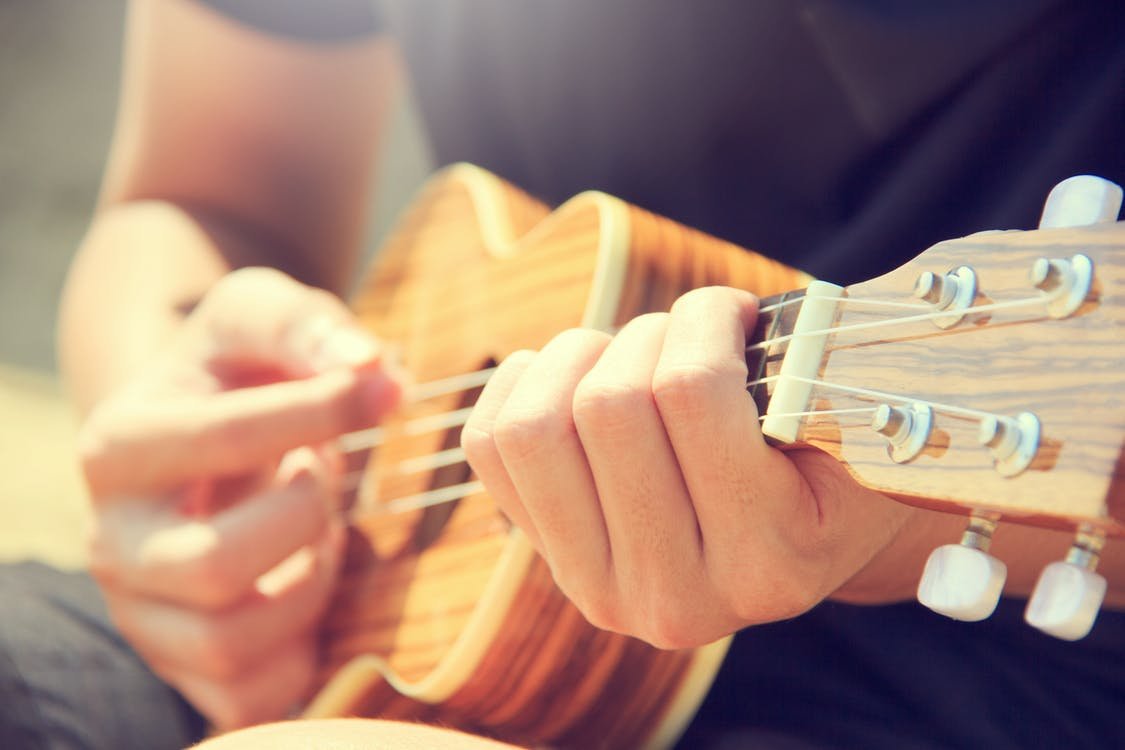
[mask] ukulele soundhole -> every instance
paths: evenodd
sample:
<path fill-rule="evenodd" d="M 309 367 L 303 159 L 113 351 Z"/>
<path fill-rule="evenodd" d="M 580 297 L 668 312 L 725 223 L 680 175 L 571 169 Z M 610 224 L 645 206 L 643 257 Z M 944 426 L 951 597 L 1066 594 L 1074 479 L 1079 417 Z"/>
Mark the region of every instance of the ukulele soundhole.
<path fill-rule="evenodd" d="M 410 541 L 410 547 L 417 551 L 422 551 L 434 543 L 441 535 L 461 501 L 457 499 L 448 502 L 431 506 L 423 510 Z M 468 464 L 463 460 L 457 463 L 434 470 L 430 482 L 430 489 L 435 490 L 468 482 L 472 476 L 472 472 Z M 445 451 L 459 448 L 461 428 L 457 427 L 445 430 L 442 436 L 439 451 Z M 483 386 L 478 386 L 463 392 L 455 408 L 461 409 L 473 406 L 483 390 Z M 496 359 L 488 359 L 480 369 L 491 369 L 497 365 Z"/>

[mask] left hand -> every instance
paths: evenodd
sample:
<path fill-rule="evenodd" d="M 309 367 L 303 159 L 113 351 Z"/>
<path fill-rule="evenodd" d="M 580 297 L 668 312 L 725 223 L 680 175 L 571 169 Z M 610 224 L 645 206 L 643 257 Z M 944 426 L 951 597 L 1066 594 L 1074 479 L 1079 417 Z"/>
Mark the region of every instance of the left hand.
<path fill-rule="evenodd" d="M 746 625 L 795 617 L 839 589 L 894 539 L 914 511 L 858 486 L 835 460 L 815 449 L 776 450 L 764 441 L 755 404 L 746 389 L 745 343 L 757 316 L 757 298 L 743 291 L 719 287 L 696 290 L 681 297 L 667 314 L 647 314 L 631 321 L 615 336 L 580 328 L 561 333 L 538 352 L 522 351 L 508 357 L 484 390 L 461 438 L 470 463 L 503 511 L 523 530 L 549 565 L 560 588 L 595 626 L 636 636 L 662 648 L 702 645 Z"/>

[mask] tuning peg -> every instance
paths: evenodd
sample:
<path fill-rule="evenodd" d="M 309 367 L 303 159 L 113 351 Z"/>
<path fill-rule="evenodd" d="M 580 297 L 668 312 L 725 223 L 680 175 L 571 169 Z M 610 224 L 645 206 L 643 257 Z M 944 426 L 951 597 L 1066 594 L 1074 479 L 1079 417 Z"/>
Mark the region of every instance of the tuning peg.
<path fill-rule="evenodd" d="M 1100 537 L 1080 533 L 1064 560 L 1051 563 L 1044 568 L 1037 582 L 1025 611 L 1025 620 L 1034 627 L 1052 636 L 1069 641 L 1079 640 L 1087 635 L 1092 627 L 1102 604 L 1107 588 L 1106 579 L 1095 571 L 1103 541 Z"/>
<path fill-rule="evenodd" d="M 934 550 L 927 560 L 917 591 L 918 601 L 930 609 L 954 619 L 965 621 L 978 621 L 988 618 L 996 608 L 1006 577 L 1006 564 L 987 553 L 996 524 L 995 520 L 979 515 L 974 515 L 959 544 L 944 545 Z"/>
<path fill-rule="evenodd" d="M 895 462 L 904 463 L 919 455 L 925 447 L 933 427 L 933 410 L 928 404 L 915 403 L 905 407 L 894 407 L 887 404 L 879 404 L 873 415 L 871 425 L 873 430 L 887 437 L 889 454 Z"/>
<path fill-rule="evenodd" d="M 929 303 L 937 310 L 950 312 L 952 314 L 934 318 L 934 323 L 942 328 L 950 328 L 962 320 L 965 311 L 971 307 L 976 297 L 978 286 L 975 270 L 967 266 L 961 266 L 941 276 L 928 271 L 921 273 L 915 282 L 913 294 L 916 298 Z"/>
<path fill-rule="evenodd" d="M 979 422 L 978 440 L 979 444 L 988 448 L 994 459 L 994 466 L 1001 475 L 1010 477 L 1019 474 L 1030 465 L 1038 451 L 1040 442 L 1041 428 L 1038 418 L 1030 412 L 1022 412 L 1014 418 L 999 416 L 986 416 Z"/>
<path fill-rule="evenodd" d="M 1080 175 L 1063 180 L 1052 189 L 1045 202 L 1039 225 L 1039 229 L 1086 226 L 1115 221 L 1120 210 L 1123 195 L 1122 188 L 1109 180 L 1091 175 Z"/>

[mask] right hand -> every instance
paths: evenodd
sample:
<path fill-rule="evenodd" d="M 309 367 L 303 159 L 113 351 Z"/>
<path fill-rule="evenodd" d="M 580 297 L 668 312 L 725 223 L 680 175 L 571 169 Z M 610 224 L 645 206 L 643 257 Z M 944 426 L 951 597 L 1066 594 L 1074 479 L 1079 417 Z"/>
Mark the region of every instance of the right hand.
<path fill-rule="evenodd" d="M 402 389 L 383 364 L 379 343 L 363 331 L 338 299 L 268 269 L 244 269 L 222 278 L 189 316 L 165 353 L 97 406 L 81 429 L 81 457 L 96 514 L 90 561 L 116 625 L 149 665 L 221 730 L 283 717 L 308 691 L 316 667 L 315 628 L 331 594 L 343 547 L 344 527 L 336 506 L 338 463 L 330 442 L 341 434 L 372 425 L 397 403 Z"/>

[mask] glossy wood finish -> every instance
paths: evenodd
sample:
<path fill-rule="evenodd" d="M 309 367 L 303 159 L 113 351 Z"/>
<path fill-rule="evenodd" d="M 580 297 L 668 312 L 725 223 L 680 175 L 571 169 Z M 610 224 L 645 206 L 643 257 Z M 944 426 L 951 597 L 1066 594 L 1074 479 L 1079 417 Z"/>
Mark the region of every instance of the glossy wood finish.
<path fill-rule="evenodd" d="M 454 394 L 412 404 L 385 427 L 395 437 L 372 457 L 358 503 L 342 583 L 323 632 L 326 657 L 321 680 L 330 683 L 310 709 L 310 715 L 362 714 L 433 721 L 528 744 L 579 747 L 624 747 L 670 743 L 694 711 L 724 653 L 725 642 L 694 651 L 661 652 L 635 640 L 593 629 L 555 588 L 548 570 L 482 493 L 449 505 L 397 515 L 379 513 L 380 503 L 469 479 L 465 464 L 406 476 L 395 469 L 403 460 L 457 445 L 459 428 L 407 435 L 406 421 L 466 406 L 473 394 Z M 610 328 L 646 311 L 666 309 L 682 292 L 704 284 L 732 284 L 767 296 L 806 284 L 805 275 L 601 194 L 582 194 L 552 213 L 524 194 L 477 169 L 459 165 L 433 180 L 382 252 L 354 307 L 366 324 L 386 340 L 399 343 L 402 363 L 419 383 L 480 369 L 521 348 L 537 348 L 562 329 L 582 325 Z"/>
<path fill-rule="evenodd" d="M 1095 283 L 1091 296 L 1073 316 L 1063 319 L 1048 318 L 1042 305 L 970 315 L 960 325 L 944 330 L 927 321 L 833 334 L 820 367 L 820 380 L 1008 416 L 1028 410 L 1042 421 L 1042 447 L 1029 468 L 1016 477 L 1003 477 L 993 468 L 991 454 L 977 443 L 978 420 L 938 412 L 934 431 L 922 455 L 903 465 L 890 461 L 884 438 L 870 430 L 868 414 L 808 418 L 797 440 L 822 448 L 840 459 L 862 484 L 914 504 L 951 512 L 990 511 L 1012 521 L 1059 528 L 1093 527 L 1115 537 L 1125 533 L 1122 448 L 1125 426 L 1125 222 L 1092 229 L 986 233 L 939 244 L 887 276 L 847 288 L 848 298 L 917 303 L 910 294 L 916 277 L 925 270 L 940 274 L 964 264 L 977 270 L 980 290 L 974 306 L 1043 296 L 1029 283 L 1028 272 L 1037 257 L 1066 258 L 1081 252 L 1095 261 Z M 817 385 L 810 409 L 841 409 L 871 407 L 879 400 Z M 836 323 L 840 328 L 912 314 L 916 311 L 843 304 Z M 777 356 L 766 369 L 776 373 Z"/>

